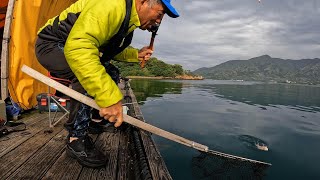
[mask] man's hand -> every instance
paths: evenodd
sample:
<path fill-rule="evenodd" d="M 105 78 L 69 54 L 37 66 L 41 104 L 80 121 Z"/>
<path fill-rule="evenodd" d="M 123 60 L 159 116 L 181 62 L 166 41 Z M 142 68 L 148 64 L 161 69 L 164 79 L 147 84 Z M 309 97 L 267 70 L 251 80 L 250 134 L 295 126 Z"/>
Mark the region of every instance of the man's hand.
<path fill-rule="evenodd" d="M 123 110 L 121 101 L 119 101 L 119 102 L 115 104 L 108 107 L 102 108 L 101 108 L 99 112 L 100 116 L 104 118 L 105 120 L 109 120 L 109 122 L 115 122 L 115 127 L 119 127 L 122 124 L 123 120 Z"/>
<path fill-rule="evenodd" d="M 153 53 L 153 49 L 149 49 L 149 48 L 150 47 L 146 46 L 144 47 L 138 51 L 138 59 L 141 61 L 148 61 Z"/>

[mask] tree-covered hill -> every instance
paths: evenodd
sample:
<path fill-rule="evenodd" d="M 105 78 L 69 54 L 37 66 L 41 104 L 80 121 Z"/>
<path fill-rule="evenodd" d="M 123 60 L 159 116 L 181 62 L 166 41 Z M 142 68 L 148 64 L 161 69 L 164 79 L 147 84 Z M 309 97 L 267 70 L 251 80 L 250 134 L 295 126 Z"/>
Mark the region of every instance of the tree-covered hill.
<path fill-rule="evenodd" d="M 320 84 L 320 58 L 313 59 L 291 60 L 286 60 L 278 58 L 273 58 L 267 55 L 257 57 L 247 60 L 231 60 L 213 67 L 207 68 L 199 68 L 192 73 L 201 75 L 206 78 L 224 80 L 242 80 L 265 81 L 290 82 L 297 83 Z"/>
<path fill-rule="evenodd" d="M 138 76 L 157 77 L 161 77 L 172 78 L 184 76 L 186 75 L 193 76 L 193 75 L 190 71 L 186 70 L 183 69 L 181 65 L 177 64 L 172 65 L 164 62 L 154 57 L 152 57 L 146 64 L 144 68 L 142 69 L 138 63 L 129 63 L 114 61 L 112 61 L 112 64 L 119 68 L 121 75 L 121 76 L 125 77 L 130 76 Z"/>

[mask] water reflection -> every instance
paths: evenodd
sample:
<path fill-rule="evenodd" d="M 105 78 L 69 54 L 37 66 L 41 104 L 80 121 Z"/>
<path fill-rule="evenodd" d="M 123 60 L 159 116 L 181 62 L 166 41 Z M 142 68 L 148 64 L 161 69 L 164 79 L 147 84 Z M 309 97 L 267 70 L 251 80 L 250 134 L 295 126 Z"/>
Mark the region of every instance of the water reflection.
<path fill-rule="evenodd" d="M 304 86 L 300 85 L 278 84 L 257 84 L 251 85 L 229 84 L 201 84 L 196 86 L 200 88 L 209 90 L 213 93 L 218 97 L 244 103 L 251 105 L 258 106 L 256 105 L 277 107 L 277 105 L 282 105 L 287 106 L 291 109 L 302 111 L 311 112 L 320 112 L 320 87 Z M 267 107 L 259 107 L 263 110 L 267 110 Z"/>
<path fill-rule="evenodd" d="M 230 104 L 235 105 L 239 102 L 254 106 L 258 106 L 262 110 L 267 110 L 268 106 L 277 108 L 280 105 L 284 105 L 291 109 L 308 112 L 320 112 L 320 87 L 305 86 L 301 85 L 281 84 L 266 84 L 254 82 L 243 82 L 221 81 L 206 80 L 204 81 L 176 81 L 154 80 L 133 80 L 130 82 L 139 103 L 143 105 L 148 97 L 161 97 L 165 94 L 181 94 L 183 88 L 195 87 L 210 93 L 216 97 L 231 100 Z"/>
<path fill-rule="evenodd" d="M 181 94 L 182 92 L 182 82 L 172 82 L 157 80 L 152 80 L 136 79 L 138 80 L 134 80 L 130 81 L 130 84 L 136 96 L 137 100 L 141 105 L 144 104 L 144 100 L 145 102 L 148 97 L 162 97 L 164 93 L 165 94 Z"/>

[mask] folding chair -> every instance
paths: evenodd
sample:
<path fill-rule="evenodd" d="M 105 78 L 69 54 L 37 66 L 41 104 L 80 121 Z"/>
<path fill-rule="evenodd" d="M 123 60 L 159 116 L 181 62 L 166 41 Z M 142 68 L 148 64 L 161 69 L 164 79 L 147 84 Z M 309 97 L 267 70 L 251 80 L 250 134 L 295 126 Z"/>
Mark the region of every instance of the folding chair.
<path fill-rule="evenodd" d="M 48 102 L 49 120 L 49 127 L 51 128 L 53 127 L 65 117 L 67 117 L 69 114 L 70 112 L 64 107 L 67 107 L 67 102 L 69 99 L 69 97 L 64 97 L 67 96 L 61 93 L 60 93 L 58 97 L 56 89 L 55 92 L 51 94 L 51 89 L 49 85 L 48 87 Z M 67 86 L 70 86 L 71 82 L 70 80 L 59 78 L 52 76 L 49 71 L 48 73 L 48 77 L 58 82 Z M 56 117 L 59 109 L 60 107 L 61 112 L 64 112 L 62 116 L 58 118 Z M 52 112 L 55 112 L 54 113 L 53 117 L 50 116 L 52 116 Z M 52 108 L 55 104 L 57 107 Z M 51 104 L 51 102 L 52 101 L 55 103 Z M 51 108 L 55 110 L 53 111 L 51 110 Z"/>

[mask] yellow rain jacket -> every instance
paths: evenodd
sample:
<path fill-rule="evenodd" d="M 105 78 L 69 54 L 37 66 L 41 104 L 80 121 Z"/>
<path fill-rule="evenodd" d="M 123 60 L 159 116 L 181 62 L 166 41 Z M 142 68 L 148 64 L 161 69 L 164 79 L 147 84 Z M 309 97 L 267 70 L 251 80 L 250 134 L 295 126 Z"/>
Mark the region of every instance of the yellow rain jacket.
<path fill-rule="evenodd" d="M 123 98 L 121 92 L 115 83 L 107 73 L 100 61 L 100 56 L 99 47 L 100 47 L 108 43 L 113 36 L 119 31 L 121 25 L 124 20 L 126 12 L 126 0 L 79 0 L 61 13 L 59 16 L 59 28 L 57 33 L 53 27 L 53 25 L 55 18 L 50 19 L 46 24 L 46 25 L 39 30 L 38 35 L 44 39 L 65 43 L 64 52 L 67 62 L 81 84 L 90 96 L 93 96 L 97 104 L 101 107 L 107 107 L 116 103 Z M 130 62 L 138 62 L 138 50 L 131 48 L 127 48 L 112 59 L 116 60 Z M 136 11 L 135 0 L 132 0 L 132 6 L 128 34 L 141 25 Z"/>

